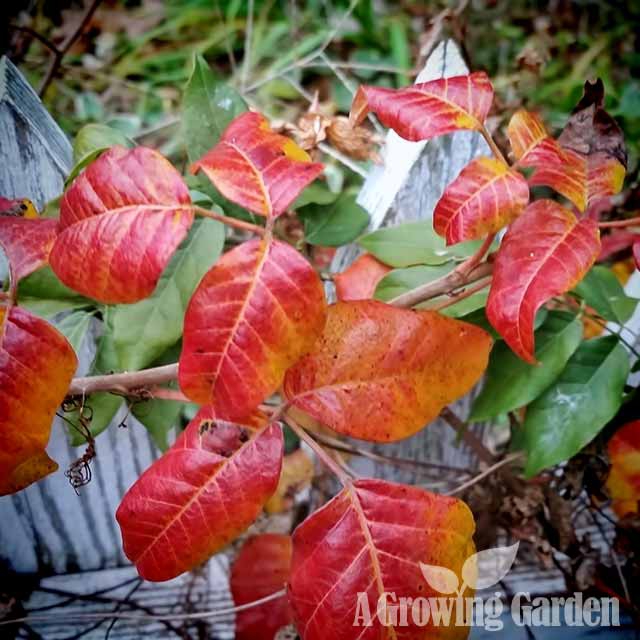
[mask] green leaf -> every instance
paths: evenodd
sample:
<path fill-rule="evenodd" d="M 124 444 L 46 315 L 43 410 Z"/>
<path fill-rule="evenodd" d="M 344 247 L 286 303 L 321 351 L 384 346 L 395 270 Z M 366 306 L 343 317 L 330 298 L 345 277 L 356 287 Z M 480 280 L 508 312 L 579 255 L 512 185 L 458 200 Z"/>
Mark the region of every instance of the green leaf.
<path fill-rule="evenodd" d="M 536 358 L 540 364 L 531 365 L 516 356 L 502 340 L 494 346 L 491 354 L 484 387 L 472 406 L 470 420 L 474 421 L 485 420 L 527 405 L 534 400 L 558 378 L 570 357 L 578 347 L 582 338 L 583 327 L 581 322 L 573 315 L 566 312 L 550 311 L 544 323 L 536 333 Z"/>
<path fill-rule="evenodd" d="M 208 219 L 198 219 L 194 224 L 186 240 L 181 244 L 163 273 L 153 294 L 148 298 L 134 304 L 112 306 L 108 323 L 116 356 L 117 367 L 126 370 L 139 370 L 152 362 L 179 339 L 182 333 L 184 315 L 188 303 L 200 279 L 216 261 L 222 251 L 224 243 L 224 228 L 221 223 Z"/>
<path fill-rule="evenodd" d="M 183 101 L 182 132 L 190 162 L 194 162 L 200 158 L 217 143 L 223 131 L 236 116 L 248 109 L 241 96 L 233 89 L 225 83 L 218 80 L 202 56 L 197 53 L 194 57 L 193 71 L 184 90 Z"/>
<path fill-rule="evenodd" d="M 430 221 L 404 223 L 394 227 L 380 229 L 359 239 L 358 244 L 381 261 L 392 267 L 408 267 L 414 265 L 437 265 L 445 263 L 455 257 L 465 257 L 470 255 L 480 246 L 477 241 L 458 244 L 452 247 L 446 247 L 445 240 L 436 234 Z"/>
<path fill-rule="evenodd" d="M 634 312 L 639 300 L 626 295 L 622 286 L 612 271 L 605 266 L 596 266 L 591 269 L 580 283 L 574 288 L 573 292 L 583 299 L 587 304 L 594 309 L 605 319 L 622 325 L 630 319 Z"/>
<path fill-rule="evenodd" d="M 74 141 L 73 148 L 73 159 L 76 164 L 80 163 L 86 157 L 96 152 L 105 150 L 115 145 L 120 145 L 128 147 L 135 147 L 135 142 L 125 135 L 120 131 L 103 124 L 94 123 L 83 126 L 79 131 Z"/>
<path fill-rule="evenodd" d="M 357 238 L 367 226 L 369 222 L 368 214 L 356 201 L 355 196 L 345 193 L 340 196 L 336 201 L 326 207 L 314 204 L 308 205 L 297 211 L 299 218 L 304 222 L 305 234 L 305 240 L 309 243 L 315 245 L 337 247 L 351 242 Z"/>
<path fill-rule="evenodd" d="M 169 447 L 168 436 L 169 431 L 176 425 L 184 403 L 178 401 L 157 399 L 151 399 L 151 400 L 135 403 L 132 409 L 132 413 L 135 418 L 144 425 L 157 447 L 164 452 Z"/>
<path fill-rule="evenodd" d="M 484 308 L 488 299 L 489 291 L 487 287 L 463 299 L 440 310 L 440 313 L 455 318 L 462 318 L 467 315 L 476 311 Z M 437 302 L 447 300 L 445 295 L 434 300 Z"/>
<path fill-rule="evenodd" d="M 93 314 L 82 310 L 71 312 L 54 325 L 67 339 L 77 354 L 82 345 L 90 325 Z"/>
<path fill-rule="evenodd" d="M 44 319 L 48 319 L 63 311 L 75 310 L 79 309 L 88 308 L 91 304 L 81 300 L 72 299 L 60 300 L 54 300 L 21 296 L 18 304 L 23 308 Z"/>
<path fill-rule="evenodd" d="M 18 298 L 27 297 L 39 298 L 53 300 L 71 300 L 82 301 L 89 305 L 95 304 L 88 299 L 84 298 L 61 282 L 49 266 L 47 265 L 39 269 L 20 281 L 18 288 Z"/>
<path fill-rule="evenodd" d="M 529 478 L 544 469 L 569 459 L 589 443 L 616 414 L 621 404 L 625 384 L 630 368 L 628 355 L 614 335 L 583 342 L 567 363 L 566 367 L 554 384 L 529 406 L 523 428 L 523 443 L 528 457 L 525 472 Z"/>
<path fill-rule="evenodd" d="M 309 204 L 326 205 L 335 202 L 339 194 L 330 190 L 324 185 L 321 183 L 315 182 L 306 187 L 290 207 L 291 209 L 296 210 Z"/>

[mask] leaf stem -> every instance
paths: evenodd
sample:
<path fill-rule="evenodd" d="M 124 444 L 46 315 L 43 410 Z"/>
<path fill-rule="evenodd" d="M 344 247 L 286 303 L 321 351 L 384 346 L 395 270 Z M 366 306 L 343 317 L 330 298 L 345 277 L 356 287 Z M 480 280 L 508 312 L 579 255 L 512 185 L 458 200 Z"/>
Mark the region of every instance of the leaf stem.
<path fill-rule="evenodd" d="M 193 204 L 192 209 L 196 214 L 219 221 L 229 226 L 251 232 L 261 236 L 265 235 L 265 229 L 258 225 L 249 222 L 226 216 Z"/>
<path fill-rule="evenodd" d="M 493 138 L 485 126 L 479 131 L 487 143 L 495 157 L 506 165 L 510 166 L 508 162 L 503 154 L 495 142 Z"/>
<path fill-rule="evenodd" d="M 467 429 L 468 425 L 462 420 L 449 408 L 445 407 L 440 413 L 440 417 L 452 427 L 462 439 L 474 452 L 479 459 L 486 464 L 492 464 L 494 460 L 494 456 L 476 436 Z"/>
<path fill-rule="evenodd" d="M 621 220 L 602 222 L 598 223 L 598 228 L 622 228 L 632 226 L 640 226 L 640 216 Z"/>
<path fill-rule="evenodd" d="M 521 452 L 516 452 L 507 456 L 494 464 L 479 474 L 470 479 L 449 492 L 445 495 L 455 495 L 465 491 L 496 471 L 505 466 L 513 463 L 523 458 L 524 454 Z"/>
<path fill-rule="evenodd" d="M 285 421 L 298 437 L 309 446 L 323 463 L 340 481 L 342 485 L 346 487 L 351 485 L 352 480 L 342 468 L 315 439 L 293 419 L 288 415 L 284 416 Z"/>
<path fill-rule="evenodd" d="M 470 297 L 471 296 L 487 287 L 491 283 L 491 278 L 487 277 L 479 281 L 475 284 L 464 289 L 459 293 L 452 295 L 447 299 L 440 302 L 437 302 L 432 305 L 424 308 L 438 311 L 445 308 L 453 305 L 460 301 Z"/>
<path fill-rule="evenodd" d="M 71 383 L 67 395 L 86 395 L 100 391 L 126 391 L 130 389 L 159 385 L 176 379 L 178 372 L 178 363 L 133 372 L 116 373 L 104 375 L 74 378 Z"/>

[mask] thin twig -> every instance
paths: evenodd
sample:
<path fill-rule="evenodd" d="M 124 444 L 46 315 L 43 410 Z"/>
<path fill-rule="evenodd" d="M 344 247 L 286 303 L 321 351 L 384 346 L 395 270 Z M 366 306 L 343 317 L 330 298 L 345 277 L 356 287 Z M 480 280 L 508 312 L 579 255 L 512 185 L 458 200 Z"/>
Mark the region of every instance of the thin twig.
<path fill-rule="evenodd" d="M 610 221 L 602 222 L 598 223 L 598 228 L 622 228 L 632 226 L 640 226 L 640 216 L 635 217 L 622 220 Z"/>
<path fill-rule="evenodd" d="M 479 482 L 488 476 L 494 473 L 501 468 L 522 458 L 524 454 L 521 452 L 516 452 L 505 457 L 505 458 L 494 464 L 479 474 L 447 493 L 446 495 L 455 495 L 465 491 Z"/>
<path fill-rule="evenodd" d="M 258 225 L 249 222 L 223 215 L 199 206 L 193 205 L 193 211 L 199 215 L 219 221 L 229 226 L 251 232 L 261 236 L 264 236 L 266 232 L 264 228 Z"/>
<path fill-rule="evenodd" d="M 421 303 L 444 294 L 450 293 L 467 285 L 491 275 L 494 265 L 490 262 L 483 262 L 476 267 L 466 276 L 460 271 L 456 269 L 441 278 L 427 283 L 396 297 L 389 301 L 388 303 L 398 307 L 407 308 L 411 308 Z"/>
<path fill-rule="evenodd" d="M 87 395 L 100 391 L 116 391 L 125 392 L 129 389 L 160 385 L 175 380 L 178 373 L 178 363 L 133 372 L 128 372 L 76 378 L 72 380 L 67 395 L 74 396 Z"/>
<path fill-rule="evenodd" d="M 287 590 L 283 589 L 270 595 L 243 605 L 198 612 L 179 614 L 150 614 L 142 615 L 123 612 L 93 613 L 82 613 L 64 612 L 59 615 L 37 615 L 0 621 L 0 626 L 4 626 L 21 623 L 44 622 L 50 622 L 57 619 L 78 620 L 121 619 L 141 622 L 154 621 L 176 621 L 210 619 L 230 616 L 262 605 L 280 598 L 286 595 Z"/>
<path fill-rule="evenodd" d="M 284 420 L 299 438 L 300 440 L 305 442 L 314 452 L 323 463 L 340 481 L 342 485 L 346 487 L 351 484 L 351 479 L 342 468 L 313 437 L 292 418 L 288 415 L 284 415 Z"/>
<path fill-rule="evenodd" d="M 494 457 L 491 453 L 477 437 L 473 433 L 468 430 L 468 425 L 463 421 L 449 408 L 445 407 L 440 413 L 440 417 L 454 429 L 462 439 L 474 452 L 479 459 L 486 464 L 492 465 L 494 461 Z"/>
<path fill-rule="evenodd" d="M 244 56 L 241 77 L 241 92 L 244 93 L 249 73 L 251 61 L 251 52 L 253 28 L 254 10 L 254 0 L 248 0 L 248 13 L 245 34 Z"/>
<path fill-rule="evenodd" d="M 52 51 L 52 57 L 49 66 L 40 86 L 38 93 L 42 98 L 58 70 L 63 58 L 68 52 L 76 41 L 82 34 L 87 25 L 100 4 L 102 0 L 93 0 L 80 21 L 77 27 L 64 41 L 60 47 Z"/>
<path fill-rule="evenodd" d="M 491 278 L 489 277 L 479 281 L 475 284 L 464 289 L 459 293 L 451 295 L 448 299 L 438 302 L 437 301 L 431 305 L 423 308 L 434 310 L 441 310 L 472 296 L 485 288 L 491 283 Z"/>
<path fill-rule="evenodd" d="M 480 131 L 480 132 L 489 146 L 495 157 L 506 165 L 509 166 L 508 162 L 495 142 L 493 138 L 484 125 Z"/>
<path fill-rule="evenodd" d="M 50 40 L 30 27 L 13 24 L 9 24 L 8 28 L 12 30 L 19 31 L 26 33 L 30 35 L 39 41 L 50 50 L 55 54 L 61 53 L 54 43 Z"/>

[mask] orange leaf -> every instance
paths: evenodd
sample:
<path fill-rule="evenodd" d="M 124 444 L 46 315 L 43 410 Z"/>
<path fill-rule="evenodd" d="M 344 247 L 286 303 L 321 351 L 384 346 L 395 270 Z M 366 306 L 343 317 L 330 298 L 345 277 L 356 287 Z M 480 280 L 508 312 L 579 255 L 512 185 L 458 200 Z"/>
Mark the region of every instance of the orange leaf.
<path fill-rule="evenodd" d="M 291 539 L 290 535 L 270 534 L 263 534 L 249 538 L 242 548 L 231 568 L 230 586 L 234 604 L 238 606 L 256 601 L 282 590 L 289 579 L 292 549 Z M 279 629 L 290 624 L 293 620 L 287 596 L 282 597 L 240 612 L 236 615 L 236 640 L 273 640 Z"/>
<path fill-rule="evenodd" d="M 351 107 L 350 120 L 353 126 L 361 123 L 370 111 L 374 112 L 385 126 L 391 128 L 400 136 L 411 141 L 425 140 L 461 129 L 481 130 L 491 106 L 493 98 L 493 87 L 485 72 L 477 72 L 469 75 L 440 79 L 399 89 L 393 89 L 363 85 L 358 89 Z"/>
<path fill-rule="evenodd" d="M 486 311 L 488 319 L 515 353 L 530 363 L 535 363 L 533 325 L 536 312 L 548 299 L 562 294 L 574 287 L 584 276 L 595 261 L 600 250 L 599 230 L 596 222 L 590 219 L 579 220 L 568 210 L 552 200 L 539 200 L 529 205 L 520 217 L 509 227 L 497 256 Z"/>
<path fill-rule="evenodd" d="M 265 506 L 265 511 L 271 514 L 282 513 L 290 509 L 294 506 L 294 502 L 295 494 L 311 483 L 314 473 L 314 463 L 302 449 L 298 449 L 284 457 L 283 467 L 277 489 Z"/>
<path fill-rule="evenodd" d="M 16 282 L 34 271 L 47 262 L 50 251 L 56 238 L 58 221 L 53 219 L 18 217 L 0 215 L 0 244 L 4 250 L 9 260 L 12 276 Z"/>
<path fill-rule="evenodd" d="M 255 213 L 269 218 L 276 217 L 283 213 L 307 185 L 323 171 L 323 164 L 312 163 L 308 154 L 288 138 L 272 131 L 266 118 L 258 113 L 245 112 L 233 120 L 224 132 L 216 146 L 191 166 L 191 172 L 196 173 L 201 169 L 226 198 Z"/>
<path fill-rule="evenodd" d="M 92 163 L 74 181 L 61 200 L 59 233 L 50 255 L 50 263 L 57 276 L 68 286 L 85 295 L 106 303 L 131 303 L 149 296 L 153 291 L 161 274 L 175 250 L 186 235 L 193 221 L 189 192 L 180 175 L 165 158 L 155 151 L 142 147 L 131 149 L 115 146 Z"/>
<path fill-rule="evenodd" d="M 225 254 L 201 281 L 189 304 L 185 317 L 183 343 L 179 369 L 180 388 L 190 399 L 201 404 L 213 403 L 219 416 L 229 419 L 238 419 L 247 415 L 281 385 L 286 369 L 311 349 L 325 323 L 326 307 L 322 284 L 316 272 L 298 252 L 286 243 L 269 239 L 248 241 Z"/>
<path fill-rule="evenodd" d="M 496 232 L 514 220 L 526 206 L 529 200 L 529 189 L 527 183 L 520 173 L 511 169 L 502 161 L 485 157 L 481 157 L 472 161 L 446 189 L 434 212 L 434 229 L 440 235 L 446 238 L 448 245 L 479 238 Z"/>
<path fill-rule="evenodd" d="M 515 113 L 508 127 L 508 133 L 518 166 L 535 169 L 529 180 L 530 186 L 544 185 L 552 188 L 567 198 L 582 211 L 621 190 L 625 176 L 626 156 L 622 132 L 616 122 L 603 108 L 604 90 L 602 83 L 599 79 L 596 83 L 585 83 L 585 94 L 575 109 L 564 130 L 557 141 L 548 135 L 540 118 L 535 114 L 522 110 Z"/>
<path fill-rule="evenodd" d="M 405 640 L 422 640 L 426 638 L 463 639 L 468 636 L 469 627 L 455 625 L 455 610 L 451 618 L 451 627 L 435 627 L 431 617 L 425 626 L 417 626 L 409 610 L 406 625 L 395 629 L 383 626 L 377 615 L 378 601 L 385 593 L 396 595 L 390 604 L 397 604 L 401 598 L 410 598 L 412 602 L 419 598 L 442 597 L 425 579 L 420 563 L 448 570 L 462 587 L 462 565 L 475 551 L 472 537 L 475 527 L 472 514 L 464 502 L 430 493 L 418 488 L 365 478 L 349 486 L 297 528 L 294 533 L 289 597 L 302 640 L 346 640 L 394 638 Z M 366 627 L 368 611 L 372 626 Z M 470 590 L 465 590 L 462 596 L 471 596 Z"/>
<path fill-rule="evenodd" d="M 241 425 L 216 419 L 211 406 L 201 409 L 169 450 L 148 468 L 124 496 L 116 514 L 122 533 L 125 554 L 135 565 L 141 577 L 153 581 L 168 580 L 199 565 L 245 530 L 257 517 L 264 504 L 276 489 L 283 456 L 283 435 L 278 423 L 267 424 L 257 416 Z"/>
<path fill-rule="evenodd" d="M 640 421 L 634 421 L 628 423 L 619 429 L 610 440 L 608 444 L 609 457 L 612 466 L 607 482 L 607 486 L 612 499 L 612 506 L 617 515 L 621 518 L 630 513 L 638 513 L 640 500 Z"/>
<path fill-rule="evenodd" d="M 16 492 L 56 470 L 58 465 L 45 453 L 55 412 L 65 396 L 70 382 L 77 367 L 77 359 L 72 348 L 64 337 L 53 327 L 46 322 L 17 307 L 9 309 L 0 306 L 0 496 Z"/>
<path fill-rule="evenodd" d="M 377 301 L 351 301 L 330 306 L 325 330 L 314 351 L 291 368 L 285 377 L 284 393 L 291 404 L 337 432 L 361 439 L 382 442 L 406 438 L 422 428 L 439 414 L 442 408 L 470 390 L 485 370 L 491 345 L 491 337 L 478 327 L 443 316 L 435 312 L 403 310 Z"/>
<path fill-rule="evenodd" d="M 358 258 L 346 269 L 341 273 L 334 276 L 334 281 L 338 300 L 346 301 L 351 300 L 372 299 L 379 281 L 392 269 L 369 254 L 364 254 Z"/>

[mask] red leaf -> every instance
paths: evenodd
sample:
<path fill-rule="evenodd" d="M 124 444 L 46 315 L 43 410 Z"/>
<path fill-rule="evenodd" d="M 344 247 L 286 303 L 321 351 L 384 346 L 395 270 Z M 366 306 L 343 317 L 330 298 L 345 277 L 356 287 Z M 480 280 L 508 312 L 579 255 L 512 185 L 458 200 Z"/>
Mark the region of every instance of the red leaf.
<path fill-rule="evenodd" d="M 360 124 L 370 111 L 374 112 L 385 126 L 391 128 L 402 137 L 411 141 L 425 140 L 461 129 L 481 130 L 490 108 L 493 98 L 493 88 L 487 75 L 483 72 L 477 72 L 469 75 L 440 79 L 399 89 L 392 89 L 362 85 L 358 90 L 352 104 L 350 118 L 352 125 Z"/>
<path fill-rule="evenodd" d="M 247 415 L 281 385 L 286 369 L 312 348 L 324 325 L 326 309 L 322 284 L 316 272 L 298 252 L 284 242 L 267 239 L 246 242 L 225 254 L 204 277 L 190 301 L 185 317 L 183 344 L 179 369 L 180 387 L 190 399 L 201 404 L 213 403 L 219 416 L 229 419 L 237 419 Z"/>
<path fill-rule="evenodd" d="M 245 530 L 257 517 L 264 504 L 276 489 L 283 456 L 283 432 L 277 423 L 267 424 L 256 417 L 240 425 L 216 419 L 212 407 L 203 407 L 168 451 L 148 468 L 124 496 L 116 514 L 122 533 L 125 554 L 135 565 L 141 577 L 153 581 L 168 580 L 199 565 Z"/>
<path fill-rule="evenodd" d="M 308 154 L 288 138 L 272 131 L 266 118 L 258 113 L 245 112 L 233 120 L 224 132 L 217 145 L 191 167 L 193 173 L 202 170 L 226 198 L 255 213 L 270 218 L 275 218 L 285 211 L 307 185 L 323 171 L 323 164 L 312 163 Z"/>
<path fill-rule="evenodd" d="M 47 262 L 50 251 L 56 238 L 58 221 L 53 219 L 35 218 L 37 219 L 0 215 L 0 243 L 8 258 L 14 283 L 28 275 Z"/>
<path fill-rule="evenodd" d="M 55 411 L 63 400 L 77 366 L 77 361 L 74 351 L 65 338 L 53 327 L 46 322 L 17 307 L 10 308 L 0 307 L 0 496 L 16 492 L 56 470 L 58 466 L 45 452 Z"/>
<path fill-rule="evenodd" d="M 289 596 L 302 640 L 378 640 L 384 638 L 397 638 L 401 640 L 423 640 L 427 638 L 464 639 L 468 634 L 468 627 L 434 627 L 432 617 L 426 626 L 417 627 L 409 614 L 407 627 L 384 628 L 376 614 L 378 599 L 385 593 L 394 593 L 398 602 L 401 597 L 414 599 L 442 596 L 425 581 L 419 563 L 446 567 L 455 573 L 462 585 L 461 575 L 463 562 L 474 553 L 473 534 L 475 528 L 472 514 L 464 502 L 430 493 L 418 488 L 364 478 L 348 487 L 296 529 L 293 536 L 293 552 Z M 355 625 L 359 592 L 368 605 L 373 624 L 370 628 Z"/>
<path fill-rule="evenodd" d="M 15 199 L 7 199 L 3 197 L 0 197 L 0 216 L 5 216 L 20 217 L 30 219 L 37 218 L 38 214 L 31 200 L 27 198 Z"/>
<path fill-rule="evenodd" d="M 526 181 L 519 172 L 511 169 L 501 161 L 485 157 L 481 157 L 472 161 L 446 189 L 434 212 L 434 229 L 440 235 L 446 238 L 448 245 L 479 238 L 496 232 L 514 220 L 526 206 L 529 200 L 529 189 Z"/>
<path fill-rule="evenodd" d="M 193 217 L 188 190 L 180 175 L 165 158 L 155 151 L 142 147 L 131 149 L 115 146 L 89 165 L 74 181 L 61 200 L 59 235 L 51 252 L 50 263 L 57 276 L 68 286 L 85 295 L 106 303 L 131 303 L 149 296 L 153 291 L 162 272 L 192 224 Z"/>
<path fill-rule="evenodd" d="M 600 249 L 599 231 L 596 222 L 590 219 L 579 220 L 568 210 L 551 200 L 540 200 L 529 205 L 525 211 L 509 228 L 496 258 L 492 283 L 486 309 L 488 319 L 515 353 L 530 363 L 535 363 L 533 325 L 536 312 L 546 301 L 571 289 L 580 281 L 595 261 Z"/>
<path fill-rule="evenodd" d="M 608 443 L 608 451 L 611 464 L 611 470 L 606 483 L 612 499 L 612 506 L 617 515 L 621 518 L 629 514 L 638 513 L 640 500 L 640 419 L 626 424 L 617 431 Z"/>
<path fill-rule="evenodd" d="M 601 238 L 601 251 L 598 257 L 598 262 L 603 261 L 619 252 L 623 251 L 633 246 L 635 242 L 640 242 L 640 234 L 622 229 L 616 229 Z"/>
<path fill-rule="evenodd" d="M 256 601 L 282 590 L 289 579 L 292 549 L 291 539 L 290 535 L 263 534 L 249 538 L 243 546 L 231 569 L 230 586 L 234 604 L 238 606 Z M 238 613 L 236 617 L 236 640 L 273 640 L 279 629 L 290 624 L 293 620 L 288 598 L 284 594 L 282 597 Z"/>
<path fill-rule="evenodd" d="M 585 95 L 575 109 L 557 142 L 548 135 L 538 115 L 521 110 L 514 114 L 508 128 L 508 134 L 519 166 L 535 169 L 529 180 L 530 186 L 542 185 L 549 186 L 567 198 L 582 212 L 621 190 L 625 174 L 626 156 L 622 132 L 615 121 L 603 108 L 604 89 L 601 80 L 593 84 L 585 83 Z"/>
<path fill-rule="evenodd" d="M 286 397 L 293 406 L 338 432 L 361 439 L 382 442 L 406 438 L 422 428 L 439 414 L 442 408 L 471 389 L 485 370 L 491 345 L 491 337 L 478 327 L 446 317 L 432 311 L 416 311 L 401 309 L 380 302 L 363 300 L 340 303 L 330 306 L 325 330 L 314 351 L 287 371 L 283 388 Z"/>
<path fill-rule="evenodd" d="M 379 281 L 392 269 L 369 254 L 364 254 L 357 259 L 343 272 L 338 274 L 334 278 L 337 299 L 342 301 L 368 299 L 372 299 Z"/>
<path fill-rule="evenodd" d="M 633 253 L 636 265 L 637 268 L 640 269 L 640 242 L 636 242 L 633 246 Z"/>

